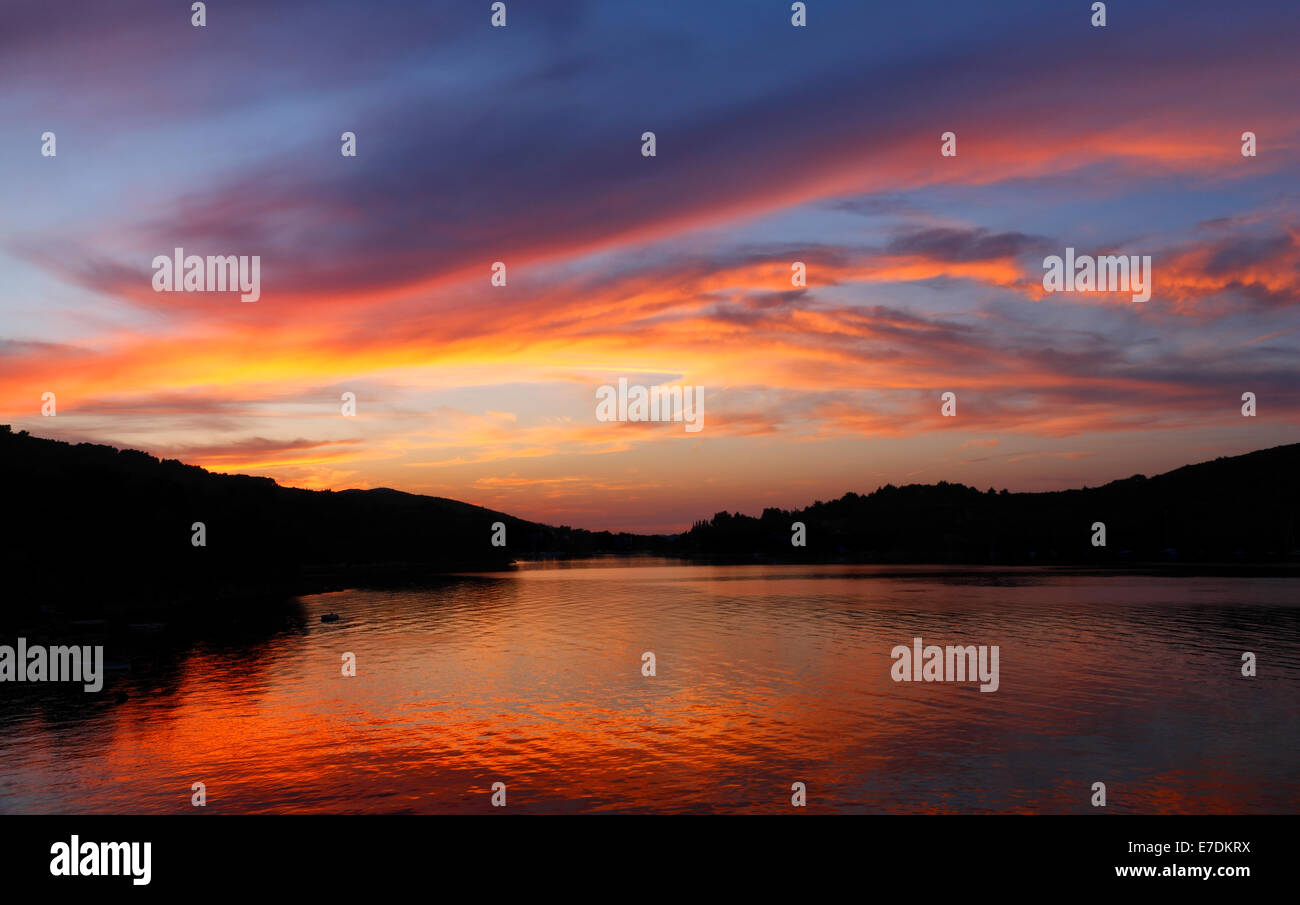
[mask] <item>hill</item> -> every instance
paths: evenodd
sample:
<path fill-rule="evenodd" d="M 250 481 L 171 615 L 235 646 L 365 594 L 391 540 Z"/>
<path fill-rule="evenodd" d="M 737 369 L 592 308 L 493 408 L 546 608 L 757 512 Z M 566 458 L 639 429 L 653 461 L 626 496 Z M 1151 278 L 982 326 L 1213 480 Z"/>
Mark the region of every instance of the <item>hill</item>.
<path fill-rule="evenodd" d="M 380 585 L 415 581 L 443 572 L 505 568 L 514 558 L 623 552 L 655 543 L 655 539 L 542 525 L 466 503 L 386 489 L 318 491 L 282 487 L 270 478 L 217 474 L 170 459 L 162 460 L 143 452 L 87 443 L 75 444 L 35 437 L 0 425 L 0 472 L 9 538 L 1 551 L 9 609 L 68 601 L 88 610 L 165 608 L 184 603 L 274 597 L 367 584 Z M 505 525 L 505 546 L 493 546 L 494 522 Z M 203 522 L 206 546 L 193 544 L 195 522 Z"/>
<path fill-rule="evenodd" d="M 1300 505 L 1300 443 L 1187 466 L 1150 478 L 1138 475 L 1094 488 L 1041 493 L 984 492 L 959 484 L 884 486 L 865 496 L 855 493 L 793 511 L 767 509 L 758 517 L 721 512 L 674 539 L 672 552 L 683 557 L 720 560 L 970 563 L 1067 563 L 1119 565 L 1138 562 L 1225 563 L 1300 562 L 1295 516 Z M 795 547 L 791 544 L 793 522 L 805 523 L 807 547 Z M 1105 523 L 1106 546 L 1093 546 L 1094 522 Z"/>
<path fill-rule="evenodd" d="M 134 450 L 37 438 L 0 424 L 0 469 L 9 539 L 0 549 L 8 612 L 52 604 L 78 610 L 173 610 L 179 606 L 246 602 L 342 588 L 424 582 L 441 573 L 503 569 L 515 559 L 643 552 L 707 561 L 1128 565 L 1154 563 L 1300 564 L 1295 514 L 1300 506 L 1300 443 L 1184 467 L 1150 478 L 1138 475 L 1099 487 L 1046 493 L 984 492 L 959 484 L 884 486 L 867 495 L 852 493 L 798 510 L 767 509 L 758 517 L 722 512 L 677 536 L 639 536 L 544 525 L 457 501 L 387 489 L 319 491 L 282 487 L 270 478 L 220 474 Z M 803 522 L 806 546 L 791 545 L 793 523 Z M 1105 523 L 1106 546 L 1093 546 L 1095 522 Z M 497 522 L 505 526 L 505 547 L 491 544 Z M 193 544 L 195 522 L 203 522 L 206 545 Z"/>

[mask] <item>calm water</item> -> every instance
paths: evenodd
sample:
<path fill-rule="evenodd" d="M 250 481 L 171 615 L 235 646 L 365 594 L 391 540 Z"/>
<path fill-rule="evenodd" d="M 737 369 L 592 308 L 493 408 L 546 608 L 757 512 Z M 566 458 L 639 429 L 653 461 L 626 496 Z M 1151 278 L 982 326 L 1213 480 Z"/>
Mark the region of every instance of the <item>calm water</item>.
<path fill-rule="evenodd" d="M 1300 806 L 1300 580 L 1073 576 L 1034 571 L 983 573 L 966 569 L 886 576 L 876 567 L 705 567 L 643 560 L 525 567 L 514 573 L 464 576 L 431 591 L 347 591 L 302 599 L 295 619 L 251 635 L 193 644 L 148 631 L 109 648 L 108 657 L 132 658 L 131 672 L 114 672 L 98 696 L 50 686 L 0 684 L 0 812 L 190 812 L 191 783 L 206 782 L 209 812 L 486 812 L 493 781 L 508 784 L 508 812 L 641 811 L 789 812 L 792 781 L 807 783 L 810 812 L 1088 812 L 1091 783 L 1107 782 L 1108 812 L 1296 812 Z M 919 635 L 928 643 L 1000 645 L 1000 689 L 990 695 L 973 684 L 894 683 L 889 651 Z M 1240 654 L 1248 649 L 1260 658 L 1257 678 L 1240 677 Z M 341 654 L 356 654 L 358 676 L 341 676 Z M 640 674 L 644 651 L 657 654 L 657 677 Z M 334 625 L 318 621 L 330 609 L 343 617 Z"/>

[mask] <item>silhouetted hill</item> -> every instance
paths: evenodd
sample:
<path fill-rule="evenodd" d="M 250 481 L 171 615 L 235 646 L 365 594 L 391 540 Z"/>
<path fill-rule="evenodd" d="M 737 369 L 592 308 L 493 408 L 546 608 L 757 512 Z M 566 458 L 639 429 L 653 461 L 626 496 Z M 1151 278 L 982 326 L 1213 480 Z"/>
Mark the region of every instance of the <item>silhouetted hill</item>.
<path fill-rule="evenodd" d="M 1300 562 L 1295 519 L 1300 498 L 1300 443 L 1183 467 L 1152 478 L 1138 475 L 1095 488 L 1043 493 L 984 492 L 959 484 L 885 486 L 866 496 L 853 493 L 797 511 L 765 510 L 760 518 L 722 512 L 676 538 L 671 549 L 678 556 L 722 560 L 968 563 L 1070 563 L 1118 565 L 1123 563 L 1169 561 L 1189 563 Z M 792 547 L 792 523 L 805 523 L 807 547 Z M 1092 546 L 1094 521 L 1105 523 L 1106 547 Z"/>
<path fill-rule="evenodd" d="M 441 572 L 502 568 L 518 557 L 626 552 L 655 543 L 655 539 L 542 525 L 457 501 L 385 489 L 330 492 L 281 487 L 270 478 L 213 474 L 201 468 L 131 450 L 42 439 L 0 425 L 0 469 L 9 539 L 1 552 L 8 609 L 69 601 L 81 609 L 170 607 L 178 603 L 279 596 L 367 584 L 394 584 Z M 506 547 L 492 546 L 494 522 L 506 525 Z M 206 547 L 192 544 L 194 522 L 205 523 Z"/>
<path fill-rule="evenodd" d="M 542 525 L 457 501 L 390 490 L 315 491 L 282 487 L 269 478 L 219 474 L 137 451 L 37 438 L 0 426 L 0 469 L 9 539 L 1 548 L 7 611 L 49 604 L 78 609 L 169 609 L 179 605 L 279 597 L 347 587 L 417 582 L 442 572 L 501 569 L 517 558 L 639 552 L 724 561 L 1020 564 L 1253 563 L 1300 562 L 1295 516 L 1300 498 L 1300 443 L 1181 468 L 1149 479 L 1139 475 L 1095 488 L 1047 493 L 984 492 L 958 484 L 885 486 L 866 496 L 853 493 L 797 511 L 765 510 L 759 518 L 722 512 L 675 537 L 616 534 Z M 804 522 L 807 547 L 790 545 L 794 522 Z M 1092 546 L 1094 522 L 1106 524 L 1106 547 Z M 506 525 L 506 547 L 491 546 L 495 522 Z M 207 546 L 192 545 L 194 522 L 204 522 Z"/>

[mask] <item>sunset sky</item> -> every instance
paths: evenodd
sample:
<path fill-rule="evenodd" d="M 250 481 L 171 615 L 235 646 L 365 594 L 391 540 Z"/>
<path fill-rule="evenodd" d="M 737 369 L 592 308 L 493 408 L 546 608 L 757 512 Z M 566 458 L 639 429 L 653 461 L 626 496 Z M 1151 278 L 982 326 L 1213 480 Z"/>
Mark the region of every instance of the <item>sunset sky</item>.
<path fill-rule="evenodd" d="M 790 2 L 507 0 L 508 27 L 491 28 L 489 1 L 408 4 L 211 0 L 206 28 L 191 27 L 188 2 L 5 0 L 0 26 L 0 420 L 42 436 L 134 447 L 160 456 L 311 488 L 388 487 L 461 499 L 553 525 L 673 532 L 717 511 L 799 506 L 888 483 L 951 481 L 1023 491 L 1076 487 L 1295 441 L 1300 420 L 1300 69 L 1296 2 L 1111 2 L 1106 28 L 1090 26 L 1090 0 L 870 3 L 808 0 L 808 27 L 792 28 Z M 1066 250 L 1152 256 L 1153 297 L 1136 305 L 1127 293 L 1043 293 L 1043 258 Z M 597 421 L 595 389 L 618 380 L 704 386 L 705 428 Z M 151 260 L 179 246 L 191 255 L 260 255 L 262 296 L 153 292 Z M 808 288 L 791 288 L 791 262 L 808 264 Z M 956 132 L 958 157 L 939 156 L 943 132 Z M 957 393 L 958 416 L 940 417 L 942 393 Z M 505 261 L 509 285 L 490 286 L 490 266 Z M 57 133 L 57 157 L 40 155 L 42 132 Z M 357 133 L 357 157 L 340 155 L 342 132 Z M 641 156 L 642 132 L 657 133 L 657 157 Z M 1242 156 L 1242 132 L 1257 133 L 1258 157 Z M 40 416 L 42 392 L 57 394 L 57 416 Z M 357 417 L 341 416 L 341 393 L 356 393 Z M 1258 417 L 1241 416 L 1245 391 L 1257 394 Z"/>

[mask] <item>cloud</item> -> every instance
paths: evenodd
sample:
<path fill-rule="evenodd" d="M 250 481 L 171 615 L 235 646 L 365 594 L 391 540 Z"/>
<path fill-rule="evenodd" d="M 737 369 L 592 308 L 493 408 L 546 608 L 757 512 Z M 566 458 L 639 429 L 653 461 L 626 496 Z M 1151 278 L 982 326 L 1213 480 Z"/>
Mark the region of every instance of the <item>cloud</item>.
<path fill-rule="evenodd" d="M 1045 238 L 1029 236 L 1018 232 L 993 233 L 983 228 L 966 229 L 932 228 L 904 234 L 890 241 L 885 250 L 890 255 L 914 255 L 932 260 L 948 262 L 968 262 L 1012 259 L 1028 253 L 1040 252 L 1052 247 L 1052 243 Z"/>

